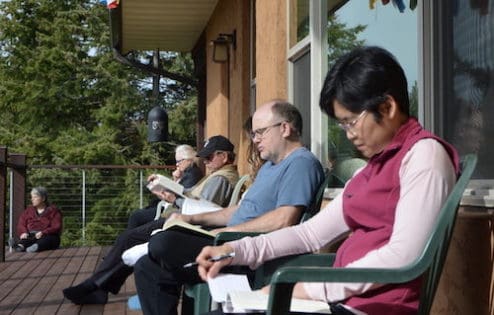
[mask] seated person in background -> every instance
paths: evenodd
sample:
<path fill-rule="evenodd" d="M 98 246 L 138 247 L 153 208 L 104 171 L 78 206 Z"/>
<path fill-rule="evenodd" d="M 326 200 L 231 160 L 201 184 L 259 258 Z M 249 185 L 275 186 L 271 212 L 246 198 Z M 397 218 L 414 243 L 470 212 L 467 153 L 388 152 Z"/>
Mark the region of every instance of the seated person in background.
<path fill-rule="evenodd" d="M 324 178 L 323 168 L 315 156 L 303 146 L 301 141 L 302 127 L 302 119 L 300 113 L 296 107 L 284 101 L 276 100 L 267 103 L 257 109 L 253 116 L 251 137 L 259 152 L 262 159 L 266 160 L 239 205 L 222 209 L 217 211 L 192 215 L 172 215 L 190 223 L 208 227 L 224 226 L 211 232 L 232 231 L 267 232 L 298 223 L 305 209 L 309 207 Z M 177 307 L 181 285 L 185 283 L 190 284 L 201 282 L 196 268 L 183 268 L 184 265 L 194 259 L 204 246 L 213 244 L 213 239 L 180 231 L 166 230 L 152 236 L 149 242 L 148 254 L 140 258 L 135 265 L 135 280 L 140 303 L 144 314 L 177 314 Z"/>
<path fill-rule="evenodd" d="M 149 241 L 152 231 L 162 227 L 166 219 L 162 217 L 131 229 L 127 229 L 120 234 L 102 262 L 98 266 L 92 276 L 81 283 L 63 290 L 64 296 L 76 304 L 106 304 L 109 291 L 116 295 L 127 278 L 133 272 L 133 268 L 124 264 L 121 257 L 124 251 L 132 247 Z M 197 155 L 205 158 L 204 162 L 210 174 L 193 187 L 190 193 L 194 196 L 203 198 L 221 205 L 228 203 L 235 185 L 239 178 L 237 170 L 233 164 L 235 157 L 233 144 L 226 138 L 222 136 L 214 136 L 209 139 Z M 162 192 L 156 195 L 164 195 Z"/>
<path fill-rule="evenodd" d="M 260 153 L 257 148 L 253 141 L 249 141 L 249 144 L 247 148 L 247 160 L 249 168 L 249 178 L 247 182 L 246 187 L 250 187 L 255 179 L 260 169 L 266 161 L 262 159 Z M 251 138 L 252 132 L 252 115 L 244 123 L 243 130 L 249 138 Z"/>
<path fill-rule="evenodd" d="M 235 159 L 234 146 L 226 137 L 219 135 L 211 137 L 207 140 L 204 147 L 199 152 L 197 156 L 203 158 L 207 169 L 211 173 L 190 190 L 187 195 L 208 200 L 222 207 L 228 205 L 231 194 L 238 179 L 238 173 L 233 163 Z M 171 192 L 165 191 L 160 193 L 156 193 L 161 199 L 173 204 L 179 209 L 183 206 L 184 199 Z M 149 180 L 153 180 L 152 175 Z"/>
<path fill-rule="evenodd" d="M 364 47 L 355 50 L 341 57 L 327 74 L 320 97 L 320 108 L 339 123 L 348 138 L 365 157 L 369 159 L 368 164 L 351 178 L 341 193 L 315 216 L 303 224 L 253 238 L 246 238 L 216 247 L 205 247 L 196 259 L 202 279 L 213 277 L 226 265 L 246 265 L 254 269 L 264 262 L 283 256 L 314 252 L 350 230 L 350 235 L 337 250 L 334 267 L 351 268 L 400 268 L 413 262 L 421 253 L 436 221 L 437 215 L 454 186 L 459 172 L 459 160 L 456 150 L 443 140 L 423 129 L 415 118 L 409 115 L 409 102 L 406 77 L 402 68 L 390 53 L 379 47 Z M 333 314 L 367 314 L 371 315 L 390 314 L 410 315 L 417 314 L 421 283 L 420 277 L 407 283 L 399 284 L 357 283 L 297 283 L 294 289 L 294 297 L 326 301 Z M 212 256 L 234 252 L 236 257 L 214 263 L 207 260 Z"/>
<path fill-rule="evenodd" d="M 47 190 L 43 187 L 34 187 L 31 192 L 31 199 L 32 205 L 25 209 L 19 219 L 17 226 L 17 233 L 20 239 L 17 244 L 12 244 L 16 251 L 38 252 L 39 251 L 54 249 L 58 248 L 60 244 L 60 237 L 62 230 L 62 215 L 55 205 L 49 205 Z"/>
<path fill-rule="evenodd" d="M 175 152 L 175 159 L 177 168 L 173 171 L 172 175 L 173 179 L 185 187 L 185 191 L 189 191 L 194 185 L 196 185 L 203 176 L 203 173 L 197 164 L 197 153 L 190 145 L 184 144 L 176 147 Z M 149 222 L 155 219 L 157 211 L 156 207 L 163 207 L 163 202 L 157 205 L 153 205 L 146 208 L 140 209 L 135 211 L 130 215 L 127 228 L 131 229 Z M 157 175 L 153 174 L 148 177 L 147 181 L 150 181 Z M 162 212 L 163 209 L 158 209 L 158 212 Z"/>

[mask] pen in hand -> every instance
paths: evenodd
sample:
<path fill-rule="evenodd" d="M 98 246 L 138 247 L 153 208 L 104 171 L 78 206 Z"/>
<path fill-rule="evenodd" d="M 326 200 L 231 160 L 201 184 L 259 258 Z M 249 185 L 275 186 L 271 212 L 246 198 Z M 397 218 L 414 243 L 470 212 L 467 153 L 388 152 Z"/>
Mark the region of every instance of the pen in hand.
<path fill-rule="evenodd" d="M 235 252 L 231 252 L 229 253 L 212 257 L 208 259 L 208 261 L 215 262 L 223 260 L 228 258 L 232 258 L 235 257 Z M 191 262 L 184 265 L 183 264 L 183 268 L 189 268 L 198 265 L 198 263 L 196 262 Z"/>

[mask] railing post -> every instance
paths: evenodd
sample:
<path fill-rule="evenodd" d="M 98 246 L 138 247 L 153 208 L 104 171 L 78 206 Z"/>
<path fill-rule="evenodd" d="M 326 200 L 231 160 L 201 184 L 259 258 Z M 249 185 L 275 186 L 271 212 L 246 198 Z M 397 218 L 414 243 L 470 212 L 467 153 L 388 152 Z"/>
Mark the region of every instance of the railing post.
<path fill-rule="evenodd" d="M 83 168 L 82 173 L 82 220 L 82 237 L 83 243 L 85 246 L 86 242 L 86 236 L 85 238 L 86 232 L 86 190 L 85 175 L 85 171 Z"/>
<path fill-rule="evenodd" d="M 5 247 L 6 221 L 6 198 L 7 176 L 7 147 L 0 147 L 0 245 L 1 243 L 0 252 L 0 262 L 5 262 Z"/>
<path fill-rule="evenodd" d="M 12 216 L 12 224 L 11 229 L 14 231 L 20 216 L 26 207 L 25 201 L 26 195 L 26 154 L 9 154 L 8 159 L 11 166 L 12 164 L 12 181 L 13 185 L 12 198 L 11 203 L 13 207 Z M 15 235 L 15 231 L 13 234 Z"/>
<path fill-rule="evenodd" d="M 139 190 L 140 202 L 140 209 L 144 208 L 143 207 L 143 172 L 142 170 L 143 169 L 139 170 L 139 186 L 140 192 Z"/>

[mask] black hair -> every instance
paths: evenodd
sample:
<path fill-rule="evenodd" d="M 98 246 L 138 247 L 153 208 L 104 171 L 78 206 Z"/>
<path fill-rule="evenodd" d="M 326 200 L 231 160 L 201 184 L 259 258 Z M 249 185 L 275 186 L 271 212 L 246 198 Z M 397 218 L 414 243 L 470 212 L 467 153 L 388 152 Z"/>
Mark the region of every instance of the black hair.
<path fill-rule="evenodd" d="M 339 58 L 326 76 L 320 96 L 319 104 L 322 111 L 326 112 L 330 117 L 335 118 L 334 113 L 334 102 L 336 101 L 348 110 L 354 113 L 359 113 L 365 110 L 372 113 L 378 122 L 382 117 L 379 111 L 379 105 L 383 103 L 389 96 L 393 97 L 398 105 L 400 111 L 409 116 L 409 99 L 407 87 L 407 81 L 403 69 L 392 54 L 386 50 L 382 48 L 374 46 L 368 46 L 355 49 Z"/>

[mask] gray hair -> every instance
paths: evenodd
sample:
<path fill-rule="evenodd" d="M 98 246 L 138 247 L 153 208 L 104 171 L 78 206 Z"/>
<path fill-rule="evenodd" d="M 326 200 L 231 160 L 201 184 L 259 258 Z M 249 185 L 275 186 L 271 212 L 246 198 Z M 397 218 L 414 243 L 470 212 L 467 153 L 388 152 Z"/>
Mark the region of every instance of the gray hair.
<path fill-rule="evenodd" d="M 180 156 L 180 159 L 194 160 L 196 157 L 197 153 L 193 148 L 192 146 L 186 144 L 182 144 L 182 145 L 177 146 L 175 150 L 176 155 Z"/>
<path fill-rule="evenodd" d="M 41 186 L 37 186 L 39 187 L 35 187 L 31 190 L 31 194 L 34 194 L 39 196 L 43 199 L 46 204 L 48 204 L 48 193 L 46 188 Z"/>

